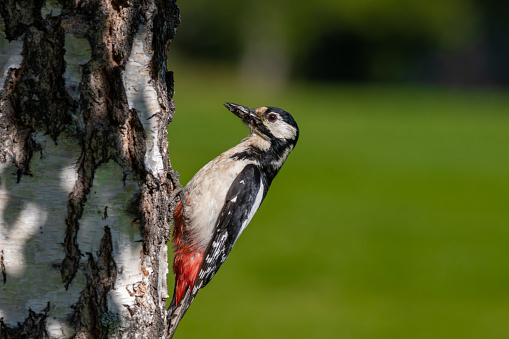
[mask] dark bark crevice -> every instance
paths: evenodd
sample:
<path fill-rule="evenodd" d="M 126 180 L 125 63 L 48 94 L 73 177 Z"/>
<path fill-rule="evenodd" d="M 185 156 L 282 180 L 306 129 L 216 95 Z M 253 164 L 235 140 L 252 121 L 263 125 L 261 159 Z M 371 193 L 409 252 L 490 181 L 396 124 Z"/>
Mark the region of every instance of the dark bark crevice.
<path fill-rule="evenodd" d="M 30 128 L 41 131 L 52 136 L 55 141 L 59 134 L 67 128 L 72 122 L 70 112 L 74 111 L 74 102 L 65 90 L 65 82 L 63 76 L 65 69 L 64 53 L 65 33 L 58 18 L 53 18 L 45 21 L 46 26 L 42 29 L 32 26 L 27 29 L 25 33 L 23 49 L 23 61 L 19 70 L 20 74 L 14 86 L 11 97 L 11 102 L 16 113 L 15 118 L 21 128 Z"/>
<path fill-rule="evenodd" d="M 4 285 L 6 284 L 7 280 L 7 276 L 6 269 L 4 261 L 4 251 L 2 250 L 0 250 L 0 272 L 2 276 L 2 281 Z M 1 185 L 1 181 L 0 183 Z"/>
<path fill-rule="evenodd" d="M 175 35 L 177 28 L 180 23 L 180 11 L 176 3 L 171 1 L 157 0 L 156 3 L 158 10 L 155 14 L 153 19 L 151 28 L 153 32 L 152 47 L 154 54 L 151 65 L 151 69 L 152 77 L 160 79 L 165 88 L 165 93 L 158 93 L 160 98 L 166 97 L 167 102 L 162 102 L 163 107 L 168 107 L 167 105 L 172 99 L 174 93 L 173 80 L 173 72 L 167 71 L 166 62 L 165 62 L 169 46 Z M 161 90 L 157 86 L 156 90 Z M 170 117 L 170 122 L 173 117 Z"/>
<path fill-rule="evenodd" d="M 50 304 L 48 301 L 47 307 L 41 313 L 37 313 L 29 309 L 28 311 L 28 315 L 24 322 L 15 328 L 10 328 L 4 323 L 3 318 L 0 318 L 0 339 L 21 339 L 32 338 L 43 339 L 50 338 L 46 329 L 46 320 L 48 316 L 48 312 L 50 311 Z"/>
<path fill-rule="evenodd" d="M 16 84 L 19 80 L 21 72 L 17 69 L 11 69 L 5 83 L 4 89 L 0 91 L 0 162 L 11 162 L 15 164 L 17 168 L 17 181 L 20 182 L 21 175 L 29 173 L 29 165 L 34 149 L 34 144 L 31 135 L 34 129 L 30 127 L 24 127 L 19 126 L 19 120 L 16 116 L 16 111 L 13 106 L 11 98 Z"/>
<path fill-rule="evenodd" d="M 41 22 L 41 9 L 44 3 L 44 0 L 5 0 L 0 3 L 0 13 L 4 19 L 5 23 L 5 32 L 8 40 L 13 40 L 23 35 L 27 28 L 37 22 Z"/>
<path fill-rule="evenodd" d="M 107 338 L 115 332 L 118 328 L 119 323 L 115 321 L 116 315 L 109 310 L 107 294 L 110 290 L 114 288 L 117 275 L 117 267 L 113 257 L 113 245 L 110 228 L 106 225 L 99 250 L 97 254 L 97 261 L 92 253 L 87 253 L 88 257 L 88 261 L 84 271 L 86 279 L 86 287 L 82 293 L 79 301 L 75 306 L 75 313 L 73 319 L 76 331 L 76 338 Z"/>

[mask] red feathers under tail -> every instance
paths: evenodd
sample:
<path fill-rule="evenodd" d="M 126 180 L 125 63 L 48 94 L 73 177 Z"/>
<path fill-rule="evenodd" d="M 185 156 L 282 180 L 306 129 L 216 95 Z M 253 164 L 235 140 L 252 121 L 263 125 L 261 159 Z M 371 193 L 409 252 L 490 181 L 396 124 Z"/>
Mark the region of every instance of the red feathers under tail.
<path fill-rule="evenodd" d="M 203 260 L 203 250 L 199 250 L 189 245 L 185 238 L 184 221 L 182 203 L 179 202 L 174 213 L 175 226 L 173 232 L 172 241 L 174 249 L 174 254 L 173 271 L 175 275 L 175 285 L 173 298 L 169 308 L 170 323 L 169 332 L 170 338 L 173 336 L 178 324 L 192 302 L 191 293 L 195 281 Z"/>

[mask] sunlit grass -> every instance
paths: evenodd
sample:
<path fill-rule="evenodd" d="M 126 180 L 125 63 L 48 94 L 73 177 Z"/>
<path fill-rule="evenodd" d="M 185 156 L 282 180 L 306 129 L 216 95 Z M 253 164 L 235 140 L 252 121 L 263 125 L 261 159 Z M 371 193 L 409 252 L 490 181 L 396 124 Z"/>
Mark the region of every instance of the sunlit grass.
<path fill-rule="evenodd" d="M 509 278 L 507 246 L 509 238 L 509 97 L 508 92 L 372 86 L 296 85 L 282 92 L 255 90 L 239 85 L 239 79 L 213 73 L 184 71 L 175 75 L 177 115 L 169 128 L 171 164 L 181 173 L 183 184 L 205 163 L 243 138 L 248 130 L 221 105 L 225 100 L 252 106 L 270 105 L 282 107 L 293 114 L 301 128 L 301 139 L 274 183 L 262 207 L 236 245 L 230 257 L 210 284 L 200 292 L 178 329 L 176 338 L 502 338 L 509 334 Z"/>

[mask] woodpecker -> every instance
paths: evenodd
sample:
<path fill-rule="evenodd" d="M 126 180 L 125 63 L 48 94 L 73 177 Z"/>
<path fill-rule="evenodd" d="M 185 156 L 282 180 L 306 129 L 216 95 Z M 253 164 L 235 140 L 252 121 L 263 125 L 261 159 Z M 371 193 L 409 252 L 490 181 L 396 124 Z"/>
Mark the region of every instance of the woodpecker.
<path fill-rule="evenodd" d="M 234 244 L 251 220 L 263 201 L 274 178 L 295 146 L 299 136 L 299 129 L 293 117 L 287 112 L 277 107 L 261 107 L 254 109 L 228 102 L 224 105 L 249 127 L 250 134 L 237 145 L 215 158 L 198 171 L 184 189 L 185 203 L 179 202 L 174 213 L 175 224 L 172 237 L 174 252 L 173 271 L 175 275 L 175 284 L 173 298 L 168 310 L 170 319 L 169 330 L 169 337 L 172 337 L 179 323 L 200 289 L 206 286 L 226 259 Z"/>

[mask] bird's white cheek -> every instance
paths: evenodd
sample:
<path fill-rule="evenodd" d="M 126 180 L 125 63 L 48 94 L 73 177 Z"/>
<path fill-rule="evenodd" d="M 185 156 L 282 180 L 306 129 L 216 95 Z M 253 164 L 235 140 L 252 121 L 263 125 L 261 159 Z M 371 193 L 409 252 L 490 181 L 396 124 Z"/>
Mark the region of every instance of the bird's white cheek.
<path fill-rule="evenodd" d="M 291 126 L 281 121 L 279 121 L 275 123 L 270 125 L 269 128 L 270 132 L 278 139 L 294 139 L 296 136 L 296 130 Z"/>

